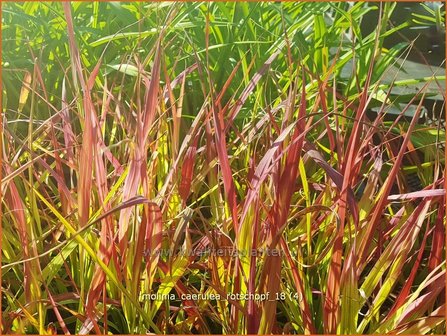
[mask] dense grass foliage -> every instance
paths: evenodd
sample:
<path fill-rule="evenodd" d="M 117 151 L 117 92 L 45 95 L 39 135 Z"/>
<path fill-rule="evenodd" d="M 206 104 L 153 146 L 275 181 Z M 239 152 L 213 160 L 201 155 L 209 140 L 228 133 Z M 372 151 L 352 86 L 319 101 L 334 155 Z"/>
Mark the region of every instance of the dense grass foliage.
<path fill-rule="evenodd" d="M 3 2 L 2 7 L 2 275 L 2 333 L 140 334 L 151 333 L 256 334 L 363 334 L 378 333 L 445 334 L 445 131 L 439 122 L 425 123 L 429 99 L 442 111 L 446 76 L 432 67 L 428 75 L 401 78 L 408 54 L 418 54 L 414 41 L 405 37 L 405 29 L 427 27 L 438 32 L 445 30 L 445 6 L 421 5 L 415 15 L 396 25 L 391 20 L 396 4 L 284 2 L 242 3 Z M 364 17 L 375 18 L 374 29 L 364 32 Z M 389 40 L 400 34 L 405 38 L 389 47 Z"/>

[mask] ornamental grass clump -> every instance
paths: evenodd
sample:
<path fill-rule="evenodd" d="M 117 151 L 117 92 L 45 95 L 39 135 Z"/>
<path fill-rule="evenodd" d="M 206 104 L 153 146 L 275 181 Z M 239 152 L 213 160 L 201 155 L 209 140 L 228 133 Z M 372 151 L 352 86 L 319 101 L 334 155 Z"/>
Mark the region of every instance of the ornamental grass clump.
<path fill-rule="evenodd" d="M 391 25 L 396 3 L 222 3 L 158 3 L 70 2 L 58 3 L 3 3 L 2 62 L 3 100 L 2 125 L 2 333 L 129 334 L 157 333 L 176 334 L 367 334 L 374 333 L 445 334 L 445 130 L 438 124 L 424 123 L 430 99 L 443 106 L 446 77 L 434 65 L 426 76 L 400 78 L 415 47 L 412 40 L 384 48 L 386 38 L 422 23 L 444 29 L 445 8 L 422 7 L 427 13 L 398 26 Z M 370 34 L 362 31 L 361 18 L 376 13 L 378 25 Z"/>

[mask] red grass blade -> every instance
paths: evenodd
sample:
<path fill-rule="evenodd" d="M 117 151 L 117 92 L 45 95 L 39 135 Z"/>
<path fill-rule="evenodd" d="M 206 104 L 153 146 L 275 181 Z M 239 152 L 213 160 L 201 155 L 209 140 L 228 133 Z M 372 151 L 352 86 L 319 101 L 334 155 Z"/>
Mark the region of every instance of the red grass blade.
<path fill-rule="evenodd" d="M 393 201 L 400 200 L 400 201 L 419 198 L 431 198 L 443 196 L 446 194 L 445 189 L 430 189 L 428 190 L 423 190 L 404 194 L 392 195 L 388 196 L 387 200 L 389 201 Z"/>
<path fill-rule="evenodd" d="M 147 220 L 145 236 L 146 256 L 146 265 L 149 282 L 149 288 L 150 288 L 154 277 L 159 258 L 159 252 L 161 248 L 162 244 L 163 227 L 162 220 L 162 216 L 161 211 L 157 204 L 152 202 L 146 205 L 143 219 Z"/>
<path fill-rule="evenodd" d="M 179 193 L 185 205 L 191 191 L 190 189 L 192 181 L 194 164 L 195 162 L 195 158 L 197 151 L 198 135 L 196 135 L 191 145 L 188 149 L 184 158 L 182 166 L 181 179 L 179 187 Z"/>
<path fill-rule="evenodd" d="M 215 145 L 221 168 L 225 191 L 227 199 L 232 216 L 233 224 L 235 232 L 237 233 L 239 229 L 239 225 L 237 205 L 236 195 L 234 183 L 231 169 L 228 157 L 227 149 L 227 145 L 224 132 L 224 124 L 222 112 L 215 107 L 213 111 L 215 130 L 215 138 L 216 140 Z"/>
<path fill-rule="evenodd" d="M 240 111 L 246 100 L 250 94 L 254 89 L 262 77 L 270 67 L 272 63 L 278 56 L 281 52 L 281 48 L 279 50 L 272 54 L 268 59 L 253 77 L 250 82 L 241 94 L 238 100 L 230 113 L 229 119 L 229 123 L 227 125 L 225 129 L 225 133 L 230 125 L 232 124 L 235 118 Z"/>
<path fill-rule="evenodd" d="M 74 77 L 80 81 L 83 94 L 84 127 L 83 134 L 82 145 L 79 160 L 79 167 L 82 167 L 79 172 L 79 193 L 78 202 L 79 224 L 82 228 L 88 222 L 90 211 L 90 202 L 92 182 L 93 161 L 95 156 L 96 135 L 95 112 L 90 93 L 95 78 L 99 69 L 100 61 L 96 66 L 91 75 L 87 83 L 86 82 L 83 75 L 79 51 L 76 43 L 71 12 L 71 5 L 66 1 L 63 6 L 67 23 L 67 27 L 73 70 L 76 74 Z"/>
<path fill-rule="evenodd" d="M 148 136 L 154 120 L 157 109 L 159 93 L 160 70 L 161 64 L 161 39 L 162 35 L 160 35 L 156 47 L 151 77 L 151 79 L 145 78 L 146 92 L 143 114 L 139 110 L 138 117 L 138 126 L 136 132 L 136 142 L 132 156 L 130 160 L 130 165 L 129 172 L 124 185 L 123 196 L 123 201 L 126 201 L 135 196 L 142 180 L 146 179 L 146 157 L 147 159 L 146 147 Z M 118 238 L 119 248 L 122 254 L 126 251 L 127 241 L 127 234 L 131 209 L 126 209 L 121 214 L 118 226 Z"/>

